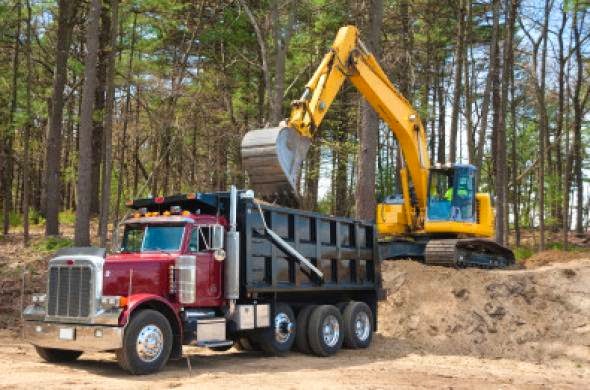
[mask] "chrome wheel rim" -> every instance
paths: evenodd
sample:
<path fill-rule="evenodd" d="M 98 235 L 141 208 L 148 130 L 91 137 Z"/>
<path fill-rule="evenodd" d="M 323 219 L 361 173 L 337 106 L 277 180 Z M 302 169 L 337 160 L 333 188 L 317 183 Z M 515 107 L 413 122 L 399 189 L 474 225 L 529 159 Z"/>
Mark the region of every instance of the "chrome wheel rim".
<path fill-rule="evenodd" d="M 274 322 L 274 332 L 275 340 L 279 343 L 284 343 L 288 341 L 293 331 L 294 325 L 290 318 L 286 313 L 280 312 L 275 315 Z"/>
<path fill-rule="evenodd" d="M 327 346 L 332 347 L 336 346 L 340 337 L 340 325 L 338 320 L 335 316 L 330 314 L 324 318 L 322 325 L 322 334 L 324 342 Z"/>
<path fill-rule="evenodd" d="M 164 343 L 163 334 L 160 328 L 155 325 L 151 324 L 143 327 L 139 333 L 136 342 L 136 349 L 138 357 L 143 361 L 148 363 L 156 360 L 162 354 Z"/>
<path fill-rule="evenodd" d="M 358 340 L 362 341 L 366 341 L 370 335 L 371 325 L 369 317 L 365 311 L 359 311 L 356 316 L 354 321 L 355 329 L 355 333 Z"/>

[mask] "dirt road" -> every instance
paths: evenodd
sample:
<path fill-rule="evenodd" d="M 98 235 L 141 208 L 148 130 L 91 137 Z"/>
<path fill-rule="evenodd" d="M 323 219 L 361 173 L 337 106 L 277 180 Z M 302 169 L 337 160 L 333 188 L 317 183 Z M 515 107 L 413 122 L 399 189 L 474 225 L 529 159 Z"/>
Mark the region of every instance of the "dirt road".
<path fill-rule="evenodd" d="M 62 388 L 119 389 L 194 388 L 196 384 L 200 388 L 255 389 L 272 388 L 299 389 L 368 388 L 372 389 L 429 387 L 434 388 L 538 388 L 542 387 L 583 388 L 590 384 L 590 367 L 574 363 L 544 364 L 502 359 L 483 359 L 474 357 L 434 355 L 402 342 L 379 336 L 371 349 L 359 352 L 345 351 L 330 359 L 322 359 L 294 353 L 285 358 L 274 358 L 264 357 L 257 353 L 248 353 L 231 350 L 225 353 L 213 353 L 203 350 L 195 349 L 188 351 L 192 372 L 188 367 L 186 360 L 171 362 L 163 372 L 155 375 L 140 377 L 129 376 L 121 371 L 110 354 L 86 354 L 77 362 L 64 365 L 53 365 L 41 362 L 31 347 L 15 340 L 11 334 L 3 332 L 0 337 L 0 388 L 20 388 L 35 389 Z"/>
<path fill-rule="evenodd" d="M 437 267 L 427 267 L 411 261 L 384 262 L 382 269 L 384 287 L 390 291 L 388 299 L 379 304 L 379 332 L 369 350 L 356 351 L 344 350 L 331 358 L 316 358 L 294 352 L 284 358 L 271 358 L 255 352 L 246 353 L 232 350 L 222 354 L 194 348 L 185 349 L 187 359 L 169 363 L 163 372 L 150 376 L 136 377 L 125 374 L 110 354 L 84 354 L 78 362 L 61 366 L 43 363 L 31 347 L 20 341 L 16 332 L 0 330 L 0 388 L 48 389 L 53 388 L 105 388 L 126 390 L 152 388 L 203 388 L 256 389 L 277 388 L 298 389 L 367 388 L 371 389 L 408 388 L 590 388 L 590 259 L 586 257 L 563 262 L 551 258 L 547 261 L 550 265 L 521 270 L 459 270 Z"/>

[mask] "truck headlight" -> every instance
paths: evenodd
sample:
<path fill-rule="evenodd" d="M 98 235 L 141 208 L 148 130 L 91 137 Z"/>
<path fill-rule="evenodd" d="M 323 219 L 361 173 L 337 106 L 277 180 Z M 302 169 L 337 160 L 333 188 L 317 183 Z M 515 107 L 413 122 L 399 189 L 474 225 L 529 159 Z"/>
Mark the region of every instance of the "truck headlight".
<path fill-rule="evenodd" d="M 126 306 L 127 302 L 127 301 L 126 297 L 118 296 L 103 296 L 101 299 L 101 306 L 106 309 L 117 308 Z"/>
<path fill-rule="evenodd" d="M 41 305 L 45 303 L 46 298 L 46 294 L 44 293 L 37 293 L 32 295 L 32 300 L 33 304 L 37 305 Z"/>

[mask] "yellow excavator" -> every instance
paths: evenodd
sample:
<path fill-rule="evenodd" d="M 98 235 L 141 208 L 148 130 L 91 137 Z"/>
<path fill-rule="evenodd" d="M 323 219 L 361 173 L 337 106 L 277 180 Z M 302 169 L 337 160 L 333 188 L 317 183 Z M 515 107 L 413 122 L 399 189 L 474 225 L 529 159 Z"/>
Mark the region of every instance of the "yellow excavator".
<path fill-rule="evenodd" d="M 359 32 L 355 26 L 345 26 L 339 30 L 332 46 L 307 84 L 301 98 L 292 102 L 291 114 L 287 122 L 278 127 L 253 130 L 244 135 L 241 146 L 243 165 L 248 174 L 251 186 L 259 195 L 268 200 L 285 199 L 296 194 L 300 170 L 314 135 L 345 80 L 349 79 L 394 134 L 402 151 L 404 165 L 400 171 L 401 195 L 386 197 L 383 203 L 377 204 L 376 219 L 382 259 L 415 258 L 430 264 L 459 266 L 500 267 L 514 264 L 514 256 L 512 251 L 490 239 L 494 233 L 494 214 L 489 193 L 477 193 L 475 167 L 471 165 L 430 165 L 425 131 L 417 112 L 394 86 L 376 60 L 359 38 Z"/>

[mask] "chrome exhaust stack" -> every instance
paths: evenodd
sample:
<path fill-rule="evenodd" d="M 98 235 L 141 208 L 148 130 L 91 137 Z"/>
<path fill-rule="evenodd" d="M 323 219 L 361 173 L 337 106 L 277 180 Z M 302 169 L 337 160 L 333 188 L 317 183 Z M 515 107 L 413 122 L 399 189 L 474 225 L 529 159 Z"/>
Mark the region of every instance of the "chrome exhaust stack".
<path fill-rule="evenodd" d="M 241 144 L 242 162 L 250 181 L 250 186 L 259 195 L 266 199 L 279 198 L 293 196 L 298 199 L 297 184 L 302 164 L 305 159 L 311 143 L 310 139 L 301 135 L 297 130 L 289 127 L 276 127 L 253 130 L 247 133 L 244 137 Z"/>
<path fill-rule="evenodd" d="M 230 301 L 231 310 L 233 313 L 233 307 L 235 304 L 235 300 L 239 299 L 240 289 L 239 281 L 240 265 L 240 235 L 237 229 L 237 190 L 235 186 L 231 186 L 230 193 L 230 202 L 229 229 L 226 234 L 226 258 L 224 268 L 224 283 L 225 299 Z"/>

